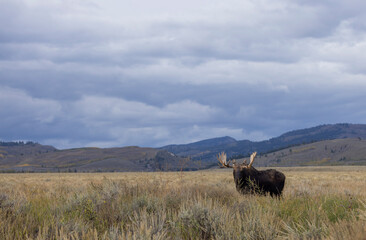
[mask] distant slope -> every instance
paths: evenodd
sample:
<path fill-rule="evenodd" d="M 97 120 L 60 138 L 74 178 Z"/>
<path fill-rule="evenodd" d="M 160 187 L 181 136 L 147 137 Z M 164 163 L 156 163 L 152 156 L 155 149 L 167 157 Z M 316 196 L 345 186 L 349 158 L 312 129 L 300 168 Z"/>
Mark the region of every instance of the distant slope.
<path fill-rule="evenodd" d="M 217 138 L 209 139 L 193 143 L 188 144 L 176 145 L 169 145 L 161 148 L 163 149 L 173 153 L 180 156 L 190 156 L 197 160 L 202 156 L 205 157 L 207 153 L 208 154 L 215 152 L 225 151 L 229 148 L 231 148 L 237 146 L 238 142 L 234 138 L 228 137 L 220 137 L 222 138 Z"/>
<path fill-rule="evenodd" d="M 51 146 L 42 145 L 37 143 L 29 142 L 25 143 L 21 142 L 0 142 L 0 167 L 10 167 L 21 163 L 21 162 L 30 158 L 35 158 L 44 154 L 53 152 L 58 150 Z"/>
<path fill-rule="evenodd" d="M 13 170 L 18 171 L 146 171 L 169 170 L 194 170 L 198 168 L 195 164 L 184 158 L 176 156 L 166 151 L 152 148 L 127 147 L 119 148 L 81 148 L 62 150 L 58 150 L 52 147 L 38 144 L 6 144 L 0 145 L 0 171 L 9 171 Z"/>
<path fill-rule="evenodd" d="M 343 165 L 366 165 L 366 140 L 356 139 L 342 139 L 328 140 L 292 147 L 269 153 L 258 155 L 256 158 L 253 166 L 265 167 L 278 166 L 320 166 Z M 237 161 L 241 161 L 244 159 L 240 159 Z"/>
<path fill-rule="evenodd" d="M 251 152 L 256 151 L 262 153 L 295 145 L 325 140 L 349 138 L 357 138 L 366 139 L 366 124 L 330 124 L 310 128 L 292 131 L 266 141 L 254 142 L 246 140 L 237 141 L 234 139 L 228 137 L 212 139 L 189 144 L 179 145 L 172 145 L 161 147 L 179 156 L 190 156 L 195 160 L 200 160 L 210 162 L 215 162 L 217 154 L 222 151 L 226 151 L 229 156 L 245 156 L 250 154 Z M 203 144 L 205 142 L 210 142 L 210 146 Z"/>

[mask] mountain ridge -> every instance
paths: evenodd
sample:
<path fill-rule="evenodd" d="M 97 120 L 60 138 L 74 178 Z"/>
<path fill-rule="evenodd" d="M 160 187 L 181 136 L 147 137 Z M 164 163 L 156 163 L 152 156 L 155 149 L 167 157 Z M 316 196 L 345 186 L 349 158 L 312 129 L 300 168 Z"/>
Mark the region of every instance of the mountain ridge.
<path fill-rule="evenodd" d="M 228 156 L 245 156 L 250 154 L 251 152 L 256 151 L 260 153 L 271 151 L 296 145 L 326 140 L 346 138 L 357 138 L 366 139 L 366 124 L 358 124 L 341 123 L 337 124 L 326 124 L 308 128 L 290 131 L 283 134 L 277 137 L 272 138 L 268 140 L 260 141 L 256 142 L 248 140 L 241 140 L 223 145 L 218 145 L 214 148 L 200 148 L 199 143 L 203 141 L 194 143 L 178 145 L 168 145 L 160 148 L 171 152 L 179 156 L 183 156 L 190 155 L 195 160 L 209 161 L 210 162 L 216 161 L 216 156 L 219 152 L 223 151 L 227 152 Z M 221 138 L 213 138 L 217 140 Z"/>
<path fill-rule="evenodd" d="M 316 147 L 317 151 L 326 159 L 325 164 L 359 164 L 363 165 L 366 160 L 360 155 L 364 154 L 362 147 L 366 148 L 366 128 L 366 124 L 329 124 L 291 131 L 267 140 L 255 142 L 247 140 L 237 140 L 229 136 L 214 138 L 186 144 L 177 144 L 169 145 L 159 148 L 142 148 L 135 146 L 107 148 L 77 148 L 60 150 L 53 147 L 32 142 L 0 142 L 0 171 L 102 171 L 161 171 L 194 170 L 216 166 L 216 157 L 219 152 L 225 151 L 229 157 L 242 158 L 257 150 L 259 157 L 271 152 L 281 152 L 281 156 L 265 160 L 260 165 L 268 166 L 275 165 L 281 166 L 306 165 L 306 160 L 318 165 L 320 160 L 313 157 L 307 159 L 306 154 L 298 155 L 294 154 L 290 155 L 283 152 L 300 145 L 309 144 L 321 145 L 323 141 L 328 141 L 336 139 L 354 139 L 363 141 L 345 140 L 342 146 L 357 144 L 357 148 L 348 147 L 343 149 L 356 152 L 341 155 L 322 151 Z M 283 154 L 289 157 L 282 161 Z M 296 157 L 292 163 L 290 157 Z M 336 159 L 347 159 L 340 162 Z"/>

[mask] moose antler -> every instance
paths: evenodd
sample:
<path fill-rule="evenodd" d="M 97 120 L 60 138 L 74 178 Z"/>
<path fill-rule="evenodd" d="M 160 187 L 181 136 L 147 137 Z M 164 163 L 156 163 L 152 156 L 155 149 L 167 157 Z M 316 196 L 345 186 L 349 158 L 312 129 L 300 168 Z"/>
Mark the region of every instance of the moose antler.
<path fill-rule="evenodd" d="M 251 167 L 254 161 L 255 155 L 256 157 L 257 152 L 255 152 L 251 154 L 250 159 L 250 163 L 248 164 L 248 168 L 252 168 Z"/>
<path fill-rule="evenodd" d="M 218 161 L 220 162 L 222 166 L 219 167 L 224 168 L 233 168 L 233 166 L 229 165 L 229 163 L 227 161 L 227 157 L 226 153 L 222 152 L 217 156 Z"/>

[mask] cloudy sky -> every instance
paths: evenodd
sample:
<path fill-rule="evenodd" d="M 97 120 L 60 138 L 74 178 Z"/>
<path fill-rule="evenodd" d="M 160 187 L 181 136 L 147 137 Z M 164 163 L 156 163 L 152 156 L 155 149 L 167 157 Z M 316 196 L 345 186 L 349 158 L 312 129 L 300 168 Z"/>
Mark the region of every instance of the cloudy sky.
<path fill-rule="evenodd" d="M 158 0 L 0 0 L 0 141 L 30 140 L 63 148 L 86 146 L 107 147 L 133 145 L 157 147 L 173 143 L 185 143 L 214 137 L 231 136 L 237 139 L 262 140 L 277 136 L 287 131 L 329 123 L 366 123 L 366 2 L 361 0 L 275 0 L 188 0 L 182 1 Z"/>

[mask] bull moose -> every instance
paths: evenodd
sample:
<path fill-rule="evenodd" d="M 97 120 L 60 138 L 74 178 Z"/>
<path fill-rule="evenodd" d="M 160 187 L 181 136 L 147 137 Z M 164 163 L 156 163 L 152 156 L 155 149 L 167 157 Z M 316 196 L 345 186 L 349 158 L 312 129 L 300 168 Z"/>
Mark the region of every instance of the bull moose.
<path fill-rule="evenodd" d="M 281 172 L 274 169 L 263 170 L 261 171 L 256 169 L 252 166 L 255 157 L 257 153 L 255 151 L 250 157 L 250 163 L 246 164 L 245 160 L 242 164 L 236 164 L 235 160 L 231 161 L 227 161 L 227 155 L 223 152 L 217 156 L 217 158 L 221 164 L 220 168 L 233 168 L 233 173 L 234 179 L 236 186 L 237 191 L 243 194 L 252 193 L 256 193 L 264 195 L 268 193 L 272 196 L 280 197 L 285 183 L 285 175 Z"/>

